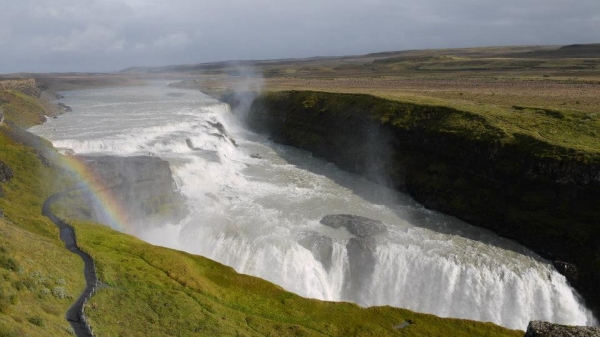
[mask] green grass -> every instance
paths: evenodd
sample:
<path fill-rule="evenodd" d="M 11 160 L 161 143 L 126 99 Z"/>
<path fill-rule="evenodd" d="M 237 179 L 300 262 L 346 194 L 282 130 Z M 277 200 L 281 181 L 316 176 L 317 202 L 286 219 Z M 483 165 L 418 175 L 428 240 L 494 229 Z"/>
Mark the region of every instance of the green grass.
<path fill-rule="evenodd" d="M 20 127 L 28 127 L 43 123 L 46 118 L 44 115 L 50 115 L 45 106 L 37 99 L 20 92 L 12 90 L 0 91 L 0 101 L 6 102 L 1 106 L 4 111 L 6 120 L 14 123 Z"/>
<path fill-rule="evenodd" d="M 509 58 L 505 57 L 495 58 L 474 58 L 443 56 L 436 56 L 434 57 L 394 57 L 374 61 L 373 64 L 382 64 L 399 69 L 410 69 L 424 71 L 467 71 L 476 70 L 499 71 L 549 70 L 556 71 L 561 70 L 596 70 L 600 64 L 600 60 L 596 59 L 563 59 Z"/>
<path fill-rule="evenodd" d="M 513 138 L 517 135 L 526 135 L 534 138 L 542 142 L 587 153 L 600 154 L 600 114 L 589 113 L 573 110 L 555 108 L 555 109 L 531 106 L 513 106 L 508 108 L 499 106 L 470 104 L 465 102 L 450 104 L 439 102 L 423 102 L 428 105 L 447 106 L 466 113 L 461 118 L 468 118 L 466 114 L 481 116 L 489 126 L 502 130 L 506 136 Z M 466 123 L 465 129 L 469 127 Z"/>
<path fill-rule="evenodd" d="M 255 64 L 256 71 L 265 75 L 265 89 L 269 91 L 302 90 L 369 94 L 400 101 L 449 107 L 482 115 L 508 132 L 523 131 L 562 146 L 598 151 L 597 141 L 600 124 L 598 85 L 600 81 L 600 50 L 597 45 L 586 48 L 562 48 L 547 46 L 474 48 L 433 50 L 417 50 L 335 58 L 320 58 L 298 61 L 292 60 Z M 236 87 L 236 77 L 228 77 L 229 67 L 213 68 L 210 76 L 198 73 L 197 87 L 213 89 L 219 87 Z M 546 110 L 558 111 L 565 116 L 561 122 L 543 116 Z M 224 76 L 220 81 L 215 79 L 215 73 Z M 514 105 L 528 108 L 523 110 L 513 109 Z"/>
<path fill-rule="evenodd" d="M 43 165 L 37 152 L 31 148 L 18 143 L 7 136 L 8 127 L 3 125 L 0 129 L 0 159 L 14 171 L 14 177 L 2 185 L 4 196 L 0 198 L 0 207 L 5 217 L 0 219 L 0 336 L 52 336 L 69 335 L 70 328 L 63 316 L 85 285 L 82 274 L 73 271 L 82 270 L 83 264 L 79 257 L 66 251 L 58 236 L 58 231 L 55 225 L 41 215 L 41 206 L 44 199 L 55 191 L 68 184 L 69 179 L 63 176 L 55 169 Z"/>
<path fill-rule="evenodd" d="M 249 336 L 432 336 L 521 336 L 522 332 L 506 330 L 493 324 L 454 319 L 446 319 L 402 309 L 387 307 L 362 308 L 354 304 L 327 302 L 302 298 L 261 279 L 236 273 L 233 269 L 205 258 L 169 249 L 152 246 L 133 237 L 115 232 L 103 226 L 85 222 L 71 221 L 78 234 L 79 245 L 94 257 L 100 277 L 106 284 L 91 300 L 85 312 L 99 335 L 156 336 L 228 335 Z M 400 331 L 395 330 L 393 326 L 410 319 L 414 324 Z"/>
<path fill-rule="evenodd" d="M 407 130 L 422 126 L 434 133 L 454 134 L 469 141 L 513 143 L 528 148 L 532 156 L 571 159 L 579 161 L 600 160 L 600 115 L 564 110 L 517 106 L 508 109 L 496 106 L 485 106 L 465 103 L 448 105 L 439 100 L 411 97 L 403 98 L 362 94 L 341 94 L 305 91 L 277 91 L 262 94 L 266 101 L 278 101 L 287 96 L 292 98 L 291 106 L 303 106 L 309 109 L 311 104 L 319 104 L 321 111 L 341 111 L 349 115 L 356 113 L 365 114 L 380 120 L 382 124 L 388 123 Z"/>
<path fill-rule="evenodd" d="M 15 261 L 16 269 L 0 265 L 0 335 L 17 336 L 52 336 L 69 335 L 70 326 L 65 319 L 65 313 L 85 285 L 82 275 L 73 271 L 83 270 L 83 263 L 76 255 L 70 254 L 58 240 L 58 233 L 51 237 L 31 232 L 0 218 L 0 247 L 7 252 L 1 254 Z"/>

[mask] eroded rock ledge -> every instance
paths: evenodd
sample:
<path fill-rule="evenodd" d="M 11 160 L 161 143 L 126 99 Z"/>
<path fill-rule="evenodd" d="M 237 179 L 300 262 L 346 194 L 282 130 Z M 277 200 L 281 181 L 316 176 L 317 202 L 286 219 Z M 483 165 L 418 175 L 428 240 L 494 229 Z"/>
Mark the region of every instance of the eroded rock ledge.
<path fill-rule="evenodd" d="M 147 156 L 125 157 L 109 156 L 76 156 L 77 160 L 84 162 L 90 174 L 88 178 L 94 179 L 92 189 L 110 189 L 109 195 L 114 203 L 118 204 L 125 214 L 126 219 L 130 224 L 135 222 L 137 226 L 148 227 L 166 222 L 178 222 L 187 214 L 184 197 L 178 192 L 168 162 L 157 157 Z M 109 221 L 103 213 L 103 205 L 99 205 L 96 198 L 88 195 L 85 205 L 92 207 L 83 211 L 85 217 L 104 223 Z"/>
<path fill-rule="evenodd" d="M 528 326 L 525 337 L 600 337 L 600 328 L 580 326 L 569 326 L 556 324 L 540 321 L 531 321 Z"/>
<path fill-rule="evenodd" d="M 375 240 L 376 236 L 387 233 L 387 229 L 384 224 L 380 221 L 356 215 L 342 214 L 331 214 L 322 218 L 320 222 L 322 225 L 337 229 L 344 228 L 352 236 L 349 240 L 346 246 L 348 254 L 348 259 L 349 267 L 346 271 L 346 280 L 343 291 L 344 297 L 355 301 L 359 301 L 358 294 L 370 284 L 375 265 L 375 257 L 377 245 Z M 298 242 L 310 251 L 317 260 L 321 262 L 328 271 L 332 265 L 333 243 L 331 238 L 314 232 L 304 233 L 304 235 Z"/>

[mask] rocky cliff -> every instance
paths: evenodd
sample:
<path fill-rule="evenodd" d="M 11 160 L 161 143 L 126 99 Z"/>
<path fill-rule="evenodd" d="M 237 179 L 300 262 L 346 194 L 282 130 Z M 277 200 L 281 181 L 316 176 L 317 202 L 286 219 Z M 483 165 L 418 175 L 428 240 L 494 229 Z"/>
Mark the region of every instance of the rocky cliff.
<path fill-rule="evenodd" d="M 533 321 L 529 323 L 526 333 L 524 337 L 600 337 L 600 328 L 562 325 L 539 321 Z"/>
<path fill-rule="evenodd" d="M 248 113 L 248 124 L 252 129 L 269 134 L 274 141 L 305 149 L 334 163 L 344 169 L 361 174 L 375 181 L 406 191 L 426 206 L 458 217 L 474 225 L 494 230 L 501 235 L 518 241 L 554 262 L 557 267 L 584 296 L 590 306 L 597 308 L 600 301 L 600 223 L 600 160 L 600 156 L 548 143 L 524 133 L 509 134 L 488 122 L 482 116 L 446 107 L 420 105 L 387 100 L 366 95 L 291 91 L 263 94 L 255 100 Z"/>
<path fill-rule="evenodd" d="M 177 190 L 168 162 L 156 157 L 147 156 L 129 157 L 103 156 L 76 156 L 77 160 L 84 163 L 88 171 L 88 180 L 93 179 L 92 185 L 93 193 L 75 193 L 74 198 L 83 197 L 85 202 L 75 207 L 73 200 L 66 201 L 70 209 L 69 212 L 80 212 L 75 215 L 110 225 L 112 220 L 104 213 L 106 206 L 98 203 L 97 198 L 99 188 L 107 191 L 112 203 L 118 204 L 127 223 L 122 225 L 146 228 L 156 225 L 162 225 L 166 222 L 179 222 L 187 212 L 184 198 Z"/>
<path fill-rule="evenodd" d="M 20 127 L 25 128 L 45 122 L 47 117 L 54 116 L 62 113 L 68 110 L 66 106 L 53 103 L 56 98 L 55 94 L 48 91 L 46 84 L 38 83 L 33 79 L 16 79 L 14 80 L 0 80 L 0 124 L 8 123 L 12 123 Z"/>
<path fill-rule="evenodd" d="M 20 92 L 33 97 L 40 97 L 41 93 L 44 88 L 40 88 L 36 83 L 35 79 L 30 78 L 26 79 L 20 79 L 4 80 L 0 80 L 0 90 L 12 90 Z"/>

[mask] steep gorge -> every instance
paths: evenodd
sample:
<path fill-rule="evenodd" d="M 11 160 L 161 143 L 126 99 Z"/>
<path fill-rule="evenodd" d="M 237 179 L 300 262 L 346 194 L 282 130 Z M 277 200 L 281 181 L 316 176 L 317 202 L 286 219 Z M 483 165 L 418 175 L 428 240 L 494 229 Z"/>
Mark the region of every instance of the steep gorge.
<path fill-rule="evenodd" d="M 551 144 L 525 133 L 509 133 L 489 123 L 483 116 L 442 106 L 430 106 L 392 101 L 367 95 L 295 91 L 262 94 L 253 102 L 248 113 L 247 122 L 252 129 L 268 134 L 275 141 L 307 150 L 334 163 L 343 169 L 361 174 L 372 180 L 408 192 L 427 207 L 453 215 L 474 225 L 493 230 L 503 236 L 517 241 L 553 261 L 555 265 L 584 296 L 588 305 L 597 311 L 600 304 L 600 293 L 597 287 L 600 282 L 600 227 L 596 221 L 600 216 L 600 155 Z M 235 96 L 224 97 L 235 107 Z"/>
<path fill-rule="evenodd" d="M 97 261 L 99 276 L 104 285 L 92 299 L 85 312 L 98 334 L 139 336 L 178 335 L 371 335 L 375 336 L 403 334 L 409 336 L 439 335 L 470 336 L 476 335 L 515 336 L 523 334 L 488 323 L 442 318 L 389 307 L 362 308 L 350 303 L 335 303 L 304 299 L 260 279 L 238 274 L 229 268 L 204 258 L 150 245 L 132 237 L 93 223 L 69 219 L 69 224 L 76 229 L 78 244 Z M 37 336 L 56 335 L 72 335 L 73 331 L 66 328 L 63 313 L 71 299 L 55 299 L 51 296 L 39 297 L 36 290 L 60 276 L 65 278 L 55 281 L 75 295 L 83 285 L 80 272 L 73 273 L 80 262 L 65 251 L 55 226 L 39 214 L 44 199 L 58 190 L 75 187 L 75 180 L 61 162 L 73 160 L 74 156 L 62 156 L 46 141 L 9 123 L 0 128 L 0 158 L 15 174 L 6 184 L 6 196 L 0 199 L 1 208 L 6 210 L 7 217 L 0 220 L 5 237 L 12 239 L 3 241 L 3 257 L 10 253 L 20 265 L 37 266 L 53 278 L 33 288 L 18 290 L 22 303 L 0 313 L 0 334 Z M 167 195 L 171 195 L 171 182 L 168 165 L 156 158 L 78 157 L 94 169 L 96 174 L 107 181 L 103 184 L 110 189 L 124 187 L 130 182 L 148 182 L 165 187 Z M 4 271 L 3 289 L 10 288 L 7 276 L 28 278 L 28 273 L 9 275 Z M 137 173 L 132 176 L 124 173 L 131 169 Z M 152 186 L 143 183 L 146 194 Z M 50 305 L 62 301 L 62 307 Z"/>

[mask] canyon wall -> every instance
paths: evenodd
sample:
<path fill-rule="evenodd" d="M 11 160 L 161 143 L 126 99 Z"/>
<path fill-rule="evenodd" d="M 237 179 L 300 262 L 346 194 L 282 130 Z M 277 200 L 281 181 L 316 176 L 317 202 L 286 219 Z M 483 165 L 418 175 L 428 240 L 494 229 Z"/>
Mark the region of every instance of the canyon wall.
<path fill-rule="evenodd" d="M 482 116 L 446 107 L 397 102 L 367 95 L 295 91 L 262 94 L 254 100 L 246 119 L 250 129 L 268 134 L 274 141 L 307 150 L 334 163 L 343 169 L 361 174 L 372 180 L 407 192 L 427 207 L 455 216 L 474 225 L 490 229 L 505 237 L 514 239 L 552 261 L 555 265 L 584 296 L 589 306 L 597 310 L 600 300 L 600 223 L 600 156 L 554 145 L 525 134 L 509 134 L 489 123 Z M 223 97 L 235 107 L 233 97 Z"/>

